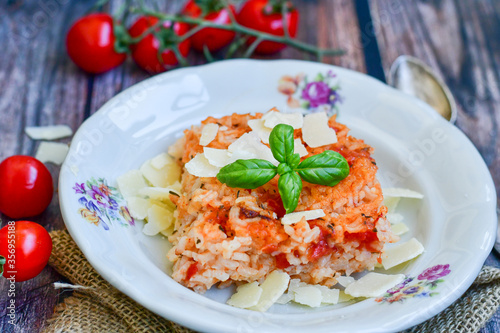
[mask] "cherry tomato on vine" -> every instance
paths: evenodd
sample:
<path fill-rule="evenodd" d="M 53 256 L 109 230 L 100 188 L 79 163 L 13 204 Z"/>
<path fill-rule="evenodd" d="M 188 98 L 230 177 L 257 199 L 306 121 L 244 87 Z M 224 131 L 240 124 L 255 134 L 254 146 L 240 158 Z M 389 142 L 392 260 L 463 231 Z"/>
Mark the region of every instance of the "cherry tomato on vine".
<path fill-rule="evenodd" d="M 237 17 L 237 21 L 243 26 L 278 36 L 284 36 L 283 19 L 281 12 L 282 6 L 291 6 L 290 2 L 279 0 L 250 0 L 245 2 Z M 255 53 L 265 55 L 276 53 L 286 47 L 286 44 L 268 41 L 262 41 L 255 50 Z M 289 34 L 292 38 L 296 36 L 298 25 L 299 12 L 294 8 L 288 8 L 286 16 L 286 23 Z M 247 42 L 248 46 L 255 40 L 255 37 L 250 37 Z"/>
<path fill-rule="evenodd" d="M 14 278 L 16 282 L 26 281 L 38 275 L 46 265 L 49 259 L 52 249 L 52 240 L 48 232 L 40 225 L 34 222 L 26 221 L 18 221 L 16 222 L 10 222 L 0 230 L 0 256 L 5 257 L 5 263 L 3 266 L 3 276 L 6 278 Z"/>
<path fill-rule="evenodd" d="M 33 157 L 21 155 L 16 155 L 8 158 L 0 163 L 0 212 L 12 218 L 18 218 L 35 216 L 43 212 L 51 202 L 53 194 L 53 187 L 52 176 L 44 164 Z"/>
<path fill-rule="evenodd" d="M 67 51 L 70 57 L 76 65 L 85 71 L 90 73 L 97 74 L 105 72 L 123 63 L 126 58 L 126 53 L 117 53 L 115 50 L 115 38 L 113 26 L 113 20 L 110 15 L 102 13 L 96 13 L 84 16 L 74 23 L 68 32 L 66 40 Z"/>
<path fill-rule="evenodd" d="M 231 23 L 231 16 L 223 1 L 219 0 L 199 1 L 193 0 L 189 0 L 182 11 L 183 15 L 196 18 L 201 17 L 209 21 L 219 24 L 227 24 Z M 212 52 L 217 51 L 228 45 L 235 38 L 235 32 L 227 30 L 214 28 L 204 28 L 190 37 L 193 49 L 202 52 L 205 45 Z M 231 5 L 230 4 L 229 9 L 232 13 L 235 18 L 236 16 L 235 6 Z"/>
<path fill-rule="evenodd" d="M 166 70 L 165 66 L 170 67 L 178 64 L 178 60 L 172 48 L 178 41 L 179 37 L 185 34 L 190 29 L 187 24 L 179 22 L 174 22 L 172 28 L 172 22 L 164 22 L 163 28 L 156 30 L 143 38 L 137 43 L 131 45 L 132 56 L 138 66 L 147 71 L 153 73 L 158 73 Z M 158 23 L 158 18 L 154 17 L 144 16 L 138 19 L 129 29 L 129 34 L 134 38 L 140 36 L 151 27 Z M 186 56 L 190 48 L 190 40 L 186 39 L 177 45 L 182 56 Z M 162 44 L 164 48 L 161 54 L 162 64 L 158 58 L 158 52 Z"/>

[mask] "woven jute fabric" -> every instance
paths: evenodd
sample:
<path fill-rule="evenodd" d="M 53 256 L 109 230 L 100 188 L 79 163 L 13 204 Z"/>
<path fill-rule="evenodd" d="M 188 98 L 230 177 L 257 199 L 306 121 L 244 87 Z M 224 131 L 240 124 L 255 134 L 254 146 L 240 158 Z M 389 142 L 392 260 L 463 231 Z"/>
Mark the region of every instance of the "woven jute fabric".
<path fill-rule="evenodd" d="M 113 287 L 98 274 L 91 266 L 66 230 L 52 231 L 53 249 L 49 264 L 74 284 L 85 287 L 79 289 L 55 308 L 54 314 L 47 324 L 44 333 L 61 332 L 122 332 L 126 333 L 151 332 L 188 333 L 192 331 L 167 320 L 149 311 Z M 474 283 L 462 297 L 449 307 L 434 317 L 425 322 L 406 331 L 410 333 L 433 332 L 476 332 L 480 330 L 496 311 L 500 304 L 500 269 L 484 266 Z"/>

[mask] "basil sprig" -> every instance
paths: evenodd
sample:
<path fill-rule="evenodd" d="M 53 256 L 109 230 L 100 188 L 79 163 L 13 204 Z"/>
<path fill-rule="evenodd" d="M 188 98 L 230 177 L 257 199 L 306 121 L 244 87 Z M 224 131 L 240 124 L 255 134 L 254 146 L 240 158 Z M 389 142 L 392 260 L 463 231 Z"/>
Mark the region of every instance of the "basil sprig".
<path fill-rule="evenodd" d="M 216 176 L 219 181 L 231 187 L 254 189 L 265 184 L 279 173 L 278 188 L 286 213 L 291 213 L 296 209 L 302 188 L 302 180 L 315 184 L 330 186 L 334 186 L 349 175 L 349 165 L 343 156 L 336 152 L 328 150 L 308 158 L 301 162 L 299 154 L 294 153 L 294 131 L 292 126 L 284 124 L 278 124 L 272 131 L 269 138 L 270 147 L 274 158 L 280 163 L 277 167 L 268 161 L 259 159 L 239 160 L 223 167 Z"/>

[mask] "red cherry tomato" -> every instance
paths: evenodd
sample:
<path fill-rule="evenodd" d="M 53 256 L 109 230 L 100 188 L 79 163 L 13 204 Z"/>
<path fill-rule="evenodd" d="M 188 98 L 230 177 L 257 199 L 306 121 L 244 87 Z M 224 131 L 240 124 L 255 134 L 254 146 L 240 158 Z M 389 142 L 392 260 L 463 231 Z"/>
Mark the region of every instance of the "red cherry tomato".
<path fill-rule="evenodd" d="M 13 278 L 17 282 L 25 281 L 35 277 L 41 272 L 48 262 L 52 249 L 52 241 L 48 232 L 40 225 L 36 223 L 28 221 L 19 221 L 15 222 L 10 222 L 0 230 L 0 255 L 4 257 L 6 261 L 3 267 L 4 269 L 3 276 L 10 279 Z"/>
<path fill-rule="evenodd" d="M 237 17 L 237 21 L 242 25 L 257 30 L 279 36 L 284 36 L 282 15 L 280 12 L 272 13 L 272 7 L 269 0 L 249 0 L 242 7 Z M 264 41 L 259 44 L 255 50 L 255 53 L 265 55 L 276 53 L 286 47 L 286 44 L 268 41 Z M 286 15 L 286 22 L 289 34 L 292 38 L 296 36 L 297 31 L 299 14 L 296 9 L 290 9 Z M 250 45 L 256 38 L 252 37 L 247 40 L 247 45 Z M 287 2 L 283 5 L 287 6 L 289 3 Z"/>
<path fill-rule="evenodd" d="M 66 40 L 67 51 L 70 57 L 76 65 L 85 71 L 96 74 L 105 72 L 123 63 L 126 58 L 126 53 L 116 53 L 114 46 L 115 38 L 113 30 L 113 20 L 110 15 L 102 13 L 97 13 L 85 16 L 76 21 L 72 26 L 68 32 Z"/>
<path fill-rule="evenodd" d="M 192 47 L 196 50 L 202 52 L 205 45 L 211 52 L 217 51 L 228 45 L 235 37 L 235 32 L 222 29 L 212 28 L 205 28 L 194 34 L 191 38 Z M 225 9 L 219 0 L 212 5 L 217 7 L 214 8 L 222 7 L 222 9 L 208 12 L 203 18 L 206 20 L 219 24 L 227 24 L 231 23 L 231 17 L 226 7 Z M 182 12 L 183 15 L 196 18 L 202 16 L 202 8 L 193 0 L 187 1 L 187 3 Z M 236 16 L 236 12 L 234 6 L 230 5 L 230 10 L 235 18 Z"/>
<path fill-rule="evenodd" d="M 51 202 L 53 194 L 53 184 L 51 175 L 45 165 L 33 157 L 20 155 L 16 155 L 8 158 L 0 163 L 0 212 L 12 218 L 31 217 L 39 214 L 43 212 Z"/>
<path fill-rule="evenodd" d="M 132 56 L 138 66 L 147 71 L 153 73 L 158 73 L 166 70 L 165 66 L 170 67 L 178 64 L 178 60 L 174 52 L 171 48 L 167 48 L 162 52 L 161 56 L 163 64 L 158 60 L 158 51 L 160 47 L 160 41 L 152 34 L 148 34 L 136 44 L 131 45 Z M 166 21 L 163 25 L 166 29 L 159 29 L 157 33 L 165 45 L 175 42 L 177 36 L 181 36 L 189 30 L 189 26 L 185 23 L 175 22 L 171 29 L 172 23 Z M 139 18 L 131 27 L 128 31 L 133 38 L 141 36 L 147 30 L 158 22 L 158 18 L 145 16 Z M 179 44 L 180 53 L 184 56 L 188 54 L 190 47 L 190 40 L 188 39 Z"/>

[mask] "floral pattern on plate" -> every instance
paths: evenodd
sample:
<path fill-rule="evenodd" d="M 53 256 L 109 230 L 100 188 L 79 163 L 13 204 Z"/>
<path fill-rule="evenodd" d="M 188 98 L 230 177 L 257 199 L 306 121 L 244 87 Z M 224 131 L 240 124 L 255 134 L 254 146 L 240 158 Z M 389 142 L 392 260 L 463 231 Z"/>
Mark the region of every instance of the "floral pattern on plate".
<path fill-rule="evenodd" d="M 451 271 L 449 268 L 449 263 L 444 265 L 436 265 L 425 270 L 417 277 L 406 277 L 404 281 L 389 290 L 382 296 L 375 299 L 376 302 L 386 303 L 403 302 L 407 299 L 415 297 L 431 297 L 437 295 L 439 292 L 434 291 L 440 283 L 444 281 L 443 277 L 447 276 Z"/>
<path fill-rule="evenodd" d="M 287 105 L 292 108 L 302 108 L 309 112 L 318 112 L 325 111 L 330 116 L 338 112 L 338 104 L 342 103 L 343 99 L 339 93 L 340 87 L 339 82 L 335 82 L 336 75 L 331 69 L 326 74 L 318 73 L 311 81 L 304 73 L 300 73 L 293 77 L 288 75 L 282 76 L 279 81 L 278 88 L 279 92 L 287 96 Z"/>
<path fill-rule="evenodd" d="M 106 180 L 102 178 L 97 179 L 92 178 L 84 183 L 75 183 L 74 189 L 76 194 L 81 195 L 78 201 L 83 207 L 78 209 L 78 213 L 88 222 L 97 226 L 101 225 L 105 230 L 109 230 L 109 226 L 116 222 L 123 226 L 135 225 L 135 221 L 131 216 L 128 209 L 123 203 L 124 200 L 117 188 L 108 185 Z"/>

